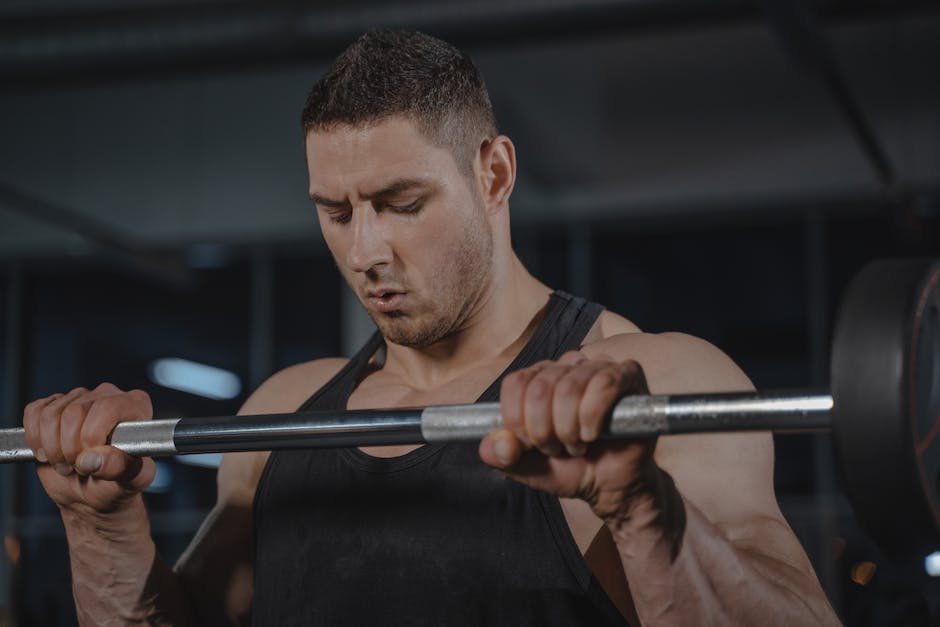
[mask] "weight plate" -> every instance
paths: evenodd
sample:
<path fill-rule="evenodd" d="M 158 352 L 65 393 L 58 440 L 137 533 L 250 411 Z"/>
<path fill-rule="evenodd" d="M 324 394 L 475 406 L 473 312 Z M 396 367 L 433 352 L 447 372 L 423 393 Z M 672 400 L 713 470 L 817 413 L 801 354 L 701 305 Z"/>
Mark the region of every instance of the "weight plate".
<path fill-rule="evenodd" d="M 933 268 L 927 276 L 920 289 L 910 332 L 910 347 L 908 373 L 908 399 L 914 447 L 921 488 L 935 529 L 940 526 L 940 438 L 937 433 L 940 429 L 940 290 L 940 268 Z M 932 549 L 940 549 L 940 541 L 934 541 Z"/>
<path fill-rule="evenodd" d="M 870 263 L 853 279 L 844 297 L 837 320 L 832 353 L 831 382 L 833 399 L 832 434 L 847 493 L 862 526 L 883 548 L 900 553 L 927 553 L 940 548 L 940 414 L 940 274 L 940 265 L 930 260 L 889 260 Z"/>

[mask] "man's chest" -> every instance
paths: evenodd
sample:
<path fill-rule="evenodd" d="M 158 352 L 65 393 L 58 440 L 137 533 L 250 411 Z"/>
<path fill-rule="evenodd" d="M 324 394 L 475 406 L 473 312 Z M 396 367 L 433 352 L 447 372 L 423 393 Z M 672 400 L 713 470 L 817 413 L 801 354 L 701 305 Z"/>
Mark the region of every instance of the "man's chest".
<path fill-rule="evenodd" d="M 434 405 L 474 403 L 497 381 L 507 364 L 495 363 L 482 366 L 452 377 L 444 377 L 440 384 L 421 388 L 407 384 L 400 377 L 381 371 L 376 371 L 366 376 L 359 384 L 347 400 L 347 409 L 358 409 L 404 407 L 422 407 Z M 364 453 L 378 457 L 389 458 L 404 455 L 420 447 L 420 445 L 403 445 L 399 446 L 361 447 Z M 497 400 L 498 394 L 492 400 Z"/>
<path fill-rule="evenodd" d="M 432 405 L 474 403 L 491 388 L 508 366 L 507 362 L 494 362 L 467 372 L 462 376 L 454 378 L 435 388 L 419 390 L 406 385 L 396 377 L 377 371 L 365 377 L 347 401 L 347 409 L 362 409 L 380 407 L 420 407 Z M 564 498 L 562 505 L 566 520 L 581 553 L 585 553 L 597 534 L 600 523 L 583 502 L 573 502 Z M 422 445 L 403 445 L 399 446 L 361 447 L 362 452 L 375 457 L 386 458 L 400 457 L 418 449 Z M 498 388 L 492 398 L 498 401 Z"/>

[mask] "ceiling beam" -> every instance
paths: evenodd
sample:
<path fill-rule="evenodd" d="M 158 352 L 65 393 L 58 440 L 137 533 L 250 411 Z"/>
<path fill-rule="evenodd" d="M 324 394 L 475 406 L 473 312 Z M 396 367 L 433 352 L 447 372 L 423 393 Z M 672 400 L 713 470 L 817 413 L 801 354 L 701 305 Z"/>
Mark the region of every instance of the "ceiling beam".
<path fill-rule="evenodd" d="M 31 219 L 41 221 L 76 234 L 91 244 L 93 252 L 113 262 L 117 269 L 176 288 L 185 289 L 193 287 L 196 282 L 193 273 L 175 257 L 154 252 L 133 238 L 82 212 L 47 200 L 11 185 L 0 183 L 0 203 L 5 209 L 19 213 Z"/>
<path fill-rule="evenodd" d="M 418 1 L 365 4 L 351 2 L 328 8 L 292 0 L 181 1 L 53 4 L 47 2 L 0 4 L 0 79 L 7 88 L 26 88 L 71 82 L 125 80 L 161 74 L 214 71 L 264 65 L 328 61 L 360 33 L 375 27 L 416 29 L 435 34 L 464 47 L 510 45 L 632 32 L 647 33 L 654 29 L 761 20 L 760 6 L 748 0 L 465 0 L 457 2 Z M 913 10 L 936 9 L 936 4 L 927 0 L 841 0 L 817 1 L 825 18 L 899 14 Z"/>

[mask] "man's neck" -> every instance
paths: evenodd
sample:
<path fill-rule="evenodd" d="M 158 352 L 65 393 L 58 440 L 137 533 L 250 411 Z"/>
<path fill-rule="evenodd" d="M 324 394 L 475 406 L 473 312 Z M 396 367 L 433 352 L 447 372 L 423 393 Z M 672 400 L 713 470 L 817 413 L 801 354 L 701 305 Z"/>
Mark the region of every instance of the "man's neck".
<path fill-rule="evenodd" d="M 530 275 L 514 255 L 508 273 L 494 278 L 473 305 L 472 311 L 460 328 L 434 344 L 426 347 L 414 348 L 388 343 L 386 359 L 383 370 L 400 376 L 409 387 L 420 390 L 434 389 L 460 376 L 466 371 L 488 361 L 513 358 L 522 348 L 534 332 L 552 290 Z"/>

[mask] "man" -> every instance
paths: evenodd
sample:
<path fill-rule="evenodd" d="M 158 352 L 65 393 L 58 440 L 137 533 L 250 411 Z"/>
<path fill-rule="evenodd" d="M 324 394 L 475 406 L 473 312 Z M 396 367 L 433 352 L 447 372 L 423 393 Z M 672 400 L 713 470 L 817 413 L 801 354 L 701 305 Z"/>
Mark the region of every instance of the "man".
<path fill-rule="evenodd" d="M 679 334 L 647 335 L 616 314 L 547 288 L 524 269 L 511 248 L 508 203 L 517 170 L 512 142 L 498 133 L 485 87 L 470 59 L 444 42 L 416 33 L 370 32 L 347 49 L 309 95 L 303 118 L 311 197 L 335 263 L 381 331 L 352 360 L 324 359 L 287 368 L 263 384 L 246 403 L 242 413 L 288 412 L 299 408 L 374 408 L 473 402 L 498 395 L 505 425 L 474 447 L 435 445 L 225 455 L 218 477 L 218 503 L 173 571 L 156 556 L 140 491 L 154 478 L 153 460 L 131 458 L 104 444 L 116 422 L 151 418 L 150 401 L 141 391 L 123 392 L 108 384 L 34 401 L 25 410 L 24 423 L 45 490 L 60 507 L 69 542 L 76 606 L 84 625 L 135 624 L 253 624 L 620 625 L 817 625 L 838 623 L 796 538 L 779 512 L 772 486 L 773 452 L 770 434 L 692 435 L 619 442 L 597 442 L 606 412 L 624 394 L 718 392 L 752 389 L 748 379 L 724 354 L 701 340 Z"/>

